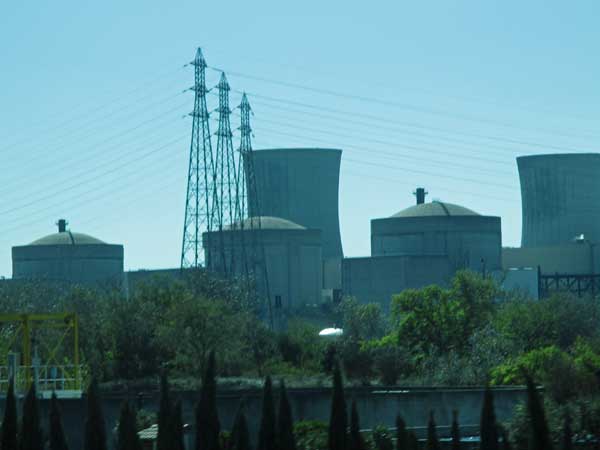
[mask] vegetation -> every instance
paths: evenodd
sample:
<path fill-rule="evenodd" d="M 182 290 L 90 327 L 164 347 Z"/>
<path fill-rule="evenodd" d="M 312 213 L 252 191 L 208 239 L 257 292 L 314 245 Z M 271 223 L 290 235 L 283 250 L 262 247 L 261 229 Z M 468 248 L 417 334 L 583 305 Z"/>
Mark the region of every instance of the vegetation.
<path fill-rule="evenodd" d="M 49 450 L 68 450 L 68 446 L 66 437 L 64 431 L 60 410 L 56 393 L 53 393 L 51 399 L 49 417 L 49 442 L 48 446 Z"/>
<path fill-rule="evenodd" d="M 16 400 L 13 382 L 11 378 L 7 393 L 3 420 L 2 424 L 0 445 L 0 449 L 5 450 L 17 450 L 18 446 L 18 442 L 17 438 L 18 436 L 17 413 Z"/>

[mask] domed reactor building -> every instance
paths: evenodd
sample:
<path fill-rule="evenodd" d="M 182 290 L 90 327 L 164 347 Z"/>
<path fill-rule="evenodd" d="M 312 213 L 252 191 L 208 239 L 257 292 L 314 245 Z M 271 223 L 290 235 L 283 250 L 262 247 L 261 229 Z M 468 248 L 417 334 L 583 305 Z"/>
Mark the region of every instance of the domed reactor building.
<path fill-rule="evenodd" d="M 119 286 L 123 279 L 123 257 L 124 251 L 122 245 L 108 244 L 92 236 L 67 230 L 67 221 L 62 219 L 58 221 L 58 232 L 45 236 L 26 245 L 12 247 L 13 280 L 45 280 L 89 285 L 103 283 L 115 283 Z"/>
<path fill-rule="evenodd" d="M 343 266 L 343 289 L 345 295 L 353 296 L 364 302 L 380 301 L 384 306 L 388 306 L 392 296 L 408 288 L 417 288 L 432 284 L 446 285 L 457 270 L 468 269 L 481 273 L 488 273 L 501 270 L 501 217 L 481 215 L 466 207 L 439 201 L 425 202 L 425 190 L 419 187 L 416 192 L 417 204 L 386 218 L 371 220 L 371 257 L 345 258 Z"/>

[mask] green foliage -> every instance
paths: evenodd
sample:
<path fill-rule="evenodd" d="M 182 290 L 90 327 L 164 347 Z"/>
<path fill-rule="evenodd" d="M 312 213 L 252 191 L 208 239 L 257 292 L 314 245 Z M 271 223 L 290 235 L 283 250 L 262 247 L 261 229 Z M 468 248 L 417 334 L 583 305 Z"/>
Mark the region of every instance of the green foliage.
<path fill-rule="evenodd" d="M 311 420 L 312 421 L 299 421 L 294 424 L 294 433 L 296 440 L 297 450 L 328 450 L 328 424 L 324 422 Z"/>
<path fill-rule="evenodd" d="M 64 431 L 58 400 L 55 393 L 53 393 L 51 399 L 49 417 L 49 450 L 68 450 L 68 446 Z"/>
<path fill-rule="evenodd" d="M 393 450 L 393 443 L 392 436 L 389 431 L 385 426 L 379 425 L 374 428 L 372 432 L 372 439 L 374 446 L 376 450 Z"/>
<path fill-rule="evenodd" d="M 402 375 L 407 375 L 413 369 L 409 352 L 404 348 L 397 345 L 397 341 L 394 336 L 389 335 L 379 339 L 365 342 L 362 347 L 362 351 L 369 351 L 374 365 L 374 371 L 384 385 L 395 385 L 398 379 Z"/>
<path fill-rule="evenodd" d="M 40 415 L 35 383 L 32 383 L 25 397 L 22 412 L 22 423 L 20 433 L 20 441 L 19 446 L 20 450 L 43 450 L 44 444 L 42 433 Z"/>
<path fill-rule="evenodd" d="M 215 355 L 214 351 L 210 351 L 202 381 L 202 385 L 199 403 L 196 408 L 196 439 L 195 450 L 219 450 L 220 446 L 220 424 L 218 414 L 216 399 L 216 394 Z"/>
<path fill-rule="evenodd" d="M 13 379 L 11 379 L 9 383 L 5 404 L 4 415 L 1 432 L 0 447 L 3 450 L 17 450 L 18 445 L 17 436 L 18 432 L 16 400 L 15 396 Z"/>
<path fill-rule="evenodd" d="M 296 444 L 294 435 L 292 411 L 285 385 L 281 380 L 279 400 L 279 406 L 277 426 L 277 435 L 279 446 L 279 450 L 296 450 Z"/>
<path fill-rule="evenodd" d="M 107 450 L 105 422 L 96 380 L 94 378 L 87 389 L 87 415 L 84 428 L 84 450 Z"/>
<path fill-rule="evenodd" d="M 347 446 L 347 411 L 345 399 L 341 372 L 339 364 L 335 364 L 333 374 L 333 388 L 331 410 L 329 425 L 328 442 L 328 450 L 346 450 Z"/>
<path fill-rule="evenodd" d="M 547 299 L 535 300 L 518 298 L 506 301 L 500 307 L 494 321 L 495 326 L 506 340 L 512 341 L 515 347 L 527 352 L 535 349 L 554 345 L 563 350 L 570 348 L 579 337 L 591 339 L 598 337 L 600 332 L 600 303 L 590 298 L 582 298 L 561 294 L 557 294 Z"/>
<path fill-rule="evenodd" d="M 338 311 L 342 318 L 344 332 L 344 336 L 352 340 L 358 341 L 381 338 L 387 330 L 387 325 L 382 313 L 380 303 L 375 303 L 359 304 L 355 298 L 345 298 L 338 306 Z"/>
<path fill-rule="evenodd" d="M 263 389 L 262 410 L 259 432 L 257 450 L 276 450 L 277 445 L 276 438 L 277 434 L 276 429 L 276 420 L 271 378 L 268 375 L 265 380 Z"/>
<path fill-rule="evenodd" d="M 580 395 L 591 394 L 598 391 L 598 382 L 596 374 L 600 368 L 600 357 L 592 348 L 591 344 L 580 338 L 576 340 L 572 348 L 568 351 L 564 351 L 556 346 L 552 346 L 532 350 L 495 368 L 491 371 L 492 383 L 497 384 L 524 384 L 526 380 L 524 374 L 529 374 L 542 382 L 552 397 L 558 401 L 563 402 Z"/>
<path fill-rule="evenodd" d="M 561 450 L 573 450 L 573 435 L 571 425 L 571 419 L 569 414 L 566 414 L 565 416 L 562 434 L 562 438 L 561 443 L 562 443 Z"/>
<path fill-rule="evenodd" d="M 394 297 L 392 301 L 392 314 L 397 330 L 399 343 L 407 348 L 416 349 L 427 355 L 437 352 L 447 352 L 453 350 L 461 352 L 467 351 L 468 338 L 490 318 L 494 309 L 494 300 L 497 293 L 497 287 L 491 279 L 481 277 L 468 271 L 457 272 L 450 289 L 445 289 L 434 285 L 419 289 L 409 289 Z"/>

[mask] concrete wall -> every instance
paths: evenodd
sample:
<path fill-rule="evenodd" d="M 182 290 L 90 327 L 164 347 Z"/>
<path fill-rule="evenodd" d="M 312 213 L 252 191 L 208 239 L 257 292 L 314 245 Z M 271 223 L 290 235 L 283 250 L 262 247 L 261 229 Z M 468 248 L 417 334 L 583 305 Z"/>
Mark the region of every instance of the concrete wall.
<path fill-rule="evenodd" d="M 340 232 L 338 205 L 339 177 L 341 150 L 313 148 L 299 148 L 295 149 L 279 149 L 259 150 L 252 152 L 256 184 L 256 194 L 258 198 L 259 211 L 255 211 L 257 203 L 252 191 L 249 192 L 249 202 L 250 216 L 272 216 L 287 219 L 308 228 L 322 230 L 323 258 L 327 261 L 331 259 L 339 261 L 343 256 Z M 340 274 L 335 272 L 336 263 L 328 264 L 325 288 L 339 288 L 341 283 Z"/>
<path fill-rule="evenodd" d="M 530 267 L 536 268 L 540 267 L 541 273 L 546 275 L 563 274 L 585 275 L 597 272 L 600 267 L 600 247 L 583 242 L 581 243 L 568 243 L 561 245 L 539 247 L 507 248 L 502 249 L 503 269 Z"/>
<path fill-rule="evenodd" d="M 600 154 L 584 153 L 580 154 L 560 154 L 525 156 L 517 158 L 521 186 L 522 206 L 522 247 L 541 247 L 569 243 L 576 235 L 584 234 L 587 239 L 593 242 L 600 242 Z"/>
<path fill-rule="evenodd" d="M 99 244 L 79 244 L 75 245 L 45 245 L 17 246 L 12 248 L 13 278 L 18 279 L 43 279 L 67 281 L 77 283 L 90 283 L 112 279 L 121 281 L 123 274 L 123 246 L 119 245 Z"/>
<path fill-rule="evenodd" d="M 432 284 L 447 284 L 453 273 L 452 265 L 445 255 L 428 255 L 426 256 L 383 256 L 356 258 L 346 258 L 343 262 L 343 294 L 354 297 L 361 302 L 380 302 L 384 308 L 389 307 L 391 296 L 409 288 L 418 288 Z"/>
<path fill-rule="evenodd" d="M 253 247 L 259 251 L 261 245 L 264 249 L 271 301 L 275 305 L 277 295 L 281 298 L 282 308 L 292 309 L 320 303 L 322 283 L 322 264 L 321 231 L 304 229 L 260 229 L 262 230 L 223 231 L 223 241 L 225 248 L 225 257 L 229 262 L 233 251 L 234 269 L 238 275 L 244 274 L 242 242 L 249 243 L 254 242 Z M 203 240 L 208 270 L 218 271 L 221 266 L 222 255 L 218 233 L 204 233 Z M 263 282 L 261 263 L 262 259 L 260 255 L 248 255 L 249 258 L 257 258 L 258 263 L 249 269 L 254 274 L 259 292 L 266 295 L 266 287 Z"/>
<path fill-rule="evenodd" d="M 481 216 L 433 216 L 431 217 L 395 217 L 371 220 L 371 252 L 373 256 L 392 255 L 446 255 L 455 269 L 466 268 L 479 272 L 483 270 L 482 258 L 485 262 L 485 269 L 491 271 L 501 269 L 501 226 L 499 217 Z"/>
<path fill-rule="evenodd" d="M 348 403 L 356 399 L 362 428 L 371 429 L 377 425 L 394 426 L 396 414 L 401 414 L 410 428 L 415 428 L 420 436 L 424 436 L 426 428 L 429 411 L 435 411 L 439 435 L 448 436 L 453 410 L 459 410 L 459 420 L 464 430 L 477 434 L 483 395 L 483 388 L 409 388 L 395 387 L 390 390 L 383 388 L 346 388 L 346 399 Z M 261 408 L 261 392 L 257 390 L 239 392 L 219 393 L 217 401 L 222 429 L 230 430 L 242 396 L 245 401 L 248 423 L 252 439 L 256 440 Z M 289 394 L 294 420 L 315 420 L 328 421 L 330 412 L 331 391 L 327 387 L 318 389 L 290 389 Z M 85 399 L 67 400 L 60 400 L 64 425 L 71 448 L 78 449 L 83 447 L 83 433 L 85 417 Z M 139 408 L 154 411 L 158 409 L 159 398 L 157 393 L 138 396 L 133 393 L 104 397 L 103 408 L 109 437 L 117 421 L 121 404 L 127 397 Z M 526 396 L 524 388 L 494 388 L 496 416 L 499 421 L 504 422 L 512 416 L 514 408 L 518 403 L 524 401 Z M 178 392 L 173 395 L 182 401 L 184 423 L 194 424 L 194 406 L 198 400 L 198 392 Z M 47 426 L 48 400 L 41 400 L 42 425 Z M 0 408 L 4 409 L 5 398 L 1 398 Z"/>

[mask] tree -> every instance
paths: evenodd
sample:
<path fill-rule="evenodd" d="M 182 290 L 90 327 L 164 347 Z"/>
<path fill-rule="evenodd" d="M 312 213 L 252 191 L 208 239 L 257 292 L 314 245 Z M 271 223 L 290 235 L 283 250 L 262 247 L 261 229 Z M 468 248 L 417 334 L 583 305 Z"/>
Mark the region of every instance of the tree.
<path fill-rule="evenodd" d="M 426 354 L 430 354 L 438 352 L 445 353 L 449 351 L 465 352 L 468 348 L 470 336 L 486 322 L 493 311 L 497 288 L 494 282 L 488 278 L 483 278 L 469 271 L 459 271 L 455 276 L 449 290 L 434 285 L 419 289 L 408 289 L 392 298 L 392 315 L 398 334 L 399 341 L 408 348 L 415 348 Z"/>
<path fill-rule="evenodd" d="M 40 418 L 39 407 L 37 396 L 35 383 L 32 383 L 26 395 L 23 406 L 22 417 L 22 422 L 20 438 L 20 450 L 43 450 L 44 445 L 43 440 Z"/>
<path fill-rule="evenodd" d="M 244 411 L 244 405 L 242 400 L 239 407 L 235 418 L 231 433 L 231 450 L 250 450 L 250 442 L 248 429 L 247 422 Z"/>
<path fill-rule="evenodd" d="M 219 445 L 220 425 L 218 415 L 216 400 L 215 358 L 213 350 L 209 354 L 205 372 L 203 377 L 200 398 L 199 402 L 196 408 L 196 450 L 219 450 Z"/>
<path fill-rule="evenodd" d="M 502 440 L 502 450 L 511 450 L 511 446 L 509 437 L 508 433 L 504 427 L 501 428 Z"/>
<path fill-rule="evenodd" d="M 18 431 L 16 402 L 13 379 L 11 378 L 8 389 L 7 394 L 1 432 L 0 447 L 3 450 L 17 450 L 18 445 L 17 436 Z"/>
<path fill-rule="evenodd" d="M 142 450 L 142 447 L 137 430 L 135 410 L 131 408 L 128 401 L 124 401 L 121 407 L 117 433 L 117 443 L 116 450 Z"/>
<path fill-rule="evenodd" d="M 439 440 L 438 440 L 436 427 L 433 410 L 431 411 L 429 417 L 427 435 L 426 446 L 426 450 L 440 450 Z"/>
<path fill-rule="evenodd" d="M 68 450 L 68 446 L 64 431 L 60 410 L 56 393 L 53 393 L 51 397 L 49 419 L 49 450 Z"/>
<path fill-rule="evenodd" d="M 529 375 L 526 375 L 527 393 L 527 410 L 529 415 L 530 429 L 530 450 L 552 450 L 553 446 L 548 427 L 545 416 L 545 414 L 541 400 L 538 394 L 537 389 L 533 381 Z"/>
<path fill-rule="evenodd" d="M 565 414 L 562 436 L 562 450 L 573 450 L 573 444 L 571 423 L 571 419 L 569 414 Z"/>
<path fill-rule="evenodd" d="M 480 423 L 480 450 L 499 450 L 498 441 L 498 428 L 496 423 L 493 396 L 493 394 L 488 384 L 485 388 Z"/>
<path fill-rule="evenodd" d="M 267 376 L 263 388 L 262 411 L 258 439 L 257 450 L 276 450 L 276 421 L 272 388 L 272 384 L 270 376 Z"/>
<path fill-rule="evenodd" d="M 279 450 L 296 450 L 296 444 L 293 429 L 293 420 L 291 407 L 283 379 L 280 384 L 279 408 L 278 415 L 278 436 Z"/>
<path fill-rule="evenodd" d="M 408 431 L 407 431 L 405 422 L 401 416 L 397 415 L 395 420 L 396 426 L 396 450 L 410 450 L 409 435 Z"/>
<path fill-rule="evenodd" d="M 408 434 L 408 448 L 411 450 L 419 450 L 419 441 L 414 431 L 410 431 Z"/>
<path fill-rule="evenodd" d="M 174 450 L 185 450 L 184 437 L 183 433 L 184 431 L 183 415 L 182 410 L 182 405 L 179 400 L 175 405 L 173 410 L 172 423 L 172 427 L 173 439 L 171 449 Z"/>
<path fill-rule="evenodd" d="M 452 450 L 461 450 L 461 443 L 460 430 L 458 420 L 458 411 L 454 410 L 453 413 L 453 418 L 451 430 L 452 446 Z"/>
<path fill-rule="evenodd" d="M 333 390 L 331 410 L 328 437 L 328 446 L 329 450 L 346 450 L 347 446 L 347 410 L 345 401 L 341 370 L 338 362 L 334 364 L 333 379 Z"/>
<path fill-rule="evenodd" d="M 87 395 L 87 415 L 84 430 L 84 450 L 107 450 L 105 422 L 101 405 L 101 400 L 98 391 L 97 381 L 93 379 L 88 388 Z"/>
<path fill-rule="evenodd" d="M 350 432 L 349 441 L 349 450 L 365 450 L 364 440 L 360 432 L 359 415 L 357 409 L 356 401 L 353 400 L 351 410 Z"/>
<path fill-rule="evenodd" d="M 173 444 L 175 440 L 174 423 L 173 419 L 174 409 L 170 396 L 168 380 L 165 374 L 161 375 L 160 388 L 160 400 L 158 418 L 157 450 L 172 450 Z"/>

